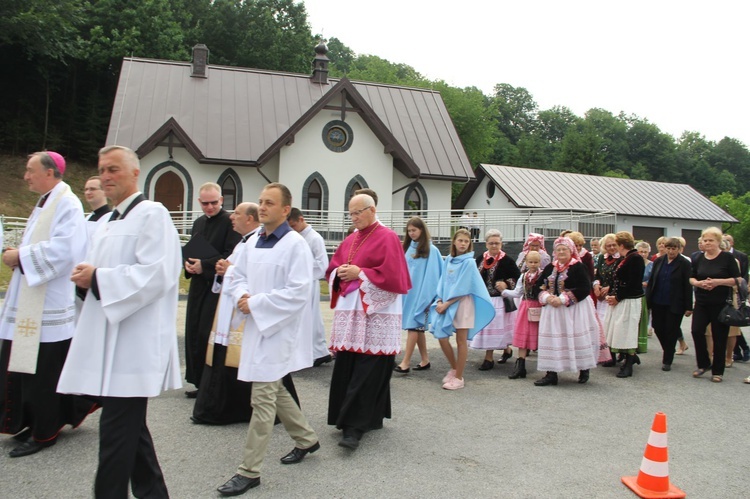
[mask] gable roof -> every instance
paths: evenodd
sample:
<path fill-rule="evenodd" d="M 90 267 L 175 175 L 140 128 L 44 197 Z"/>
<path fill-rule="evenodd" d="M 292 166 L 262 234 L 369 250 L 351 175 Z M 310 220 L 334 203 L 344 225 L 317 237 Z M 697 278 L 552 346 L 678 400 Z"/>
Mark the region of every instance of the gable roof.
<path fill-rule="evenodd" d="M 640 180 L 596 176 L 564 172 L 484 164 L 480 164 L 477 173 L 477 181 L 467 185 L 456 200 L 454 208 L 460 209 L 466 205 L 485 176 L 489 176 L 490 180 L 502 191 L 513 205 L 519 208 L 529 208 L 571 210 L 586 212 L 613 212 L 620 215 L 697 220 L 735 223 L 737 220 L 687 184 L 674 184 Z"/>
<path fill-rule="evenodd" d="M 124 145 L 145 154 L 172 135 L 200 162 L 252 166 L 261 166 L 284 145 L 293 142 L 294 134 L 321 109 L 333 109 L 359 113 L 394 158 L 394 165 L 408 177 L 435 178 L 449 180 L 464 180 L 474 178 L 473 171 L 440 94 L 433 90 L 333 79 L 324 84 L 314 83 L 308 75 L 212 65 L 207 66 L 207 78 L 192 78 L 191 63 L 134 58 L 124 58 L 106 143 Z"/>

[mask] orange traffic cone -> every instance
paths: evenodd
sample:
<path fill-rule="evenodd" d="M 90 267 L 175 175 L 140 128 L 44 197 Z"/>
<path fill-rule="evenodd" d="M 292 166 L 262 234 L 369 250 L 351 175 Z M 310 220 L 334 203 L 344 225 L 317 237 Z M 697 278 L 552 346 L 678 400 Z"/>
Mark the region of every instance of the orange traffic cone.
<path fill-rule="evenodd" d="M 686 493 L 670 483 L 669 478 L 667 440 L 667 432 L 666 417 L 665 413 L 657 412 L 655 417 L 646 447 L 638 476 L 621 477 L 622 482 L 641 498 L 648 499 L 669 499 L 673 498 L 680 499 L 686 497 Z"/>

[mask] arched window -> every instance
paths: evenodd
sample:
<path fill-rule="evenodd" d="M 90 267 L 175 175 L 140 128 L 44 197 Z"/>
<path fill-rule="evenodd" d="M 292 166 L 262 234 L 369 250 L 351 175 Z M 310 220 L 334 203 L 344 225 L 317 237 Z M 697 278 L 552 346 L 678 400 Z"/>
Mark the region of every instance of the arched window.
<path fill-rule="evenodd" d="M 319 182 L 317 180 L 313 180 L 310 184 L 307 190 L 307 205 L 303 208 L 306 210 L 322 210 L 322 189 Z"/>
<path fill-rule="evenodd" d="M 369 188 L 369 186 L 361 175 L 356 175 L 348 183 L 345 191 L 344 210 L 348 210 L 349 200 L 354 196 L 356 191 L 363 188 Z"/>
<path fill-rule="evenodd" d="M 427 209 L 427 195 L 425 189 L 418 183 L 414 183 L 405 191 L 404 206 L 405 216 L 420 216 L 424 215 Z"/>
<path fill-rule="evenodd" d="M 233 169 L 229 168 L 221 174 L 217 182 L 220 186 L 222 190 L 222 195 L 224 199 L 223 204 L 224 209 L 231 211 L 235 209 L 237 205 L 242 202 L 242 187 L 239 177 Z"/>
<path fill-rule="evenodd" d="M 231 176 L 228 176 L 221 185 L 222 195 L 224 199 L 223 204 L 224 208 L 230 211 L 235 209 L 237 204 L 236 201 L 236 184 L 234 180 Z"/>
<path fill-rule="evenodd" d="M 328 209 L 328 204 L 329 192 L 327 183 L 320 173 L 316 171 L 309 176 L 305 181 L 302 188 L 302 200 L 300 208 L 303 212 L 307 211 L 306 216 L 310 215 L 315 217 L 320 216 L 324 216 Z"/>

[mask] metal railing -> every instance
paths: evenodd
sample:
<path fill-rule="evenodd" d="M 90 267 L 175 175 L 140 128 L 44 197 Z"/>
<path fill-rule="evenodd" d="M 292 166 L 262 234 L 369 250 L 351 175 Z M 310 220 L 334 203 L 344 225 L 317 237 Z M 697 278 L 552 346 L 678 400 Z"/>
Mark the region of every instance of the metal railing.
<path fill-rule="evenodd" d="M 430 210 L 424 213 L 400 210 L 392 211 L 378 211 L 378 218 L 382 224 L 392 229 L 400 235 L 404 234 L 407 221 L 413 216 L 421 216 L 429 229 L 434 241 L 438 243 L 447 243 L 458 227 L 468 226 L 479 230 L 480 238 L 488 229 L 497 229 L 502 233 L 504 242 L 523 242 L 530 231 L 544 234 L 548 238 L 554 238 L 563 230 L 577 230 L 583 233 L 586 238 L 599 237 L 614 231 L 617 221 L 616 214 L 609 212 L 590 213 L 571 211 L 543 210 L 486 209 L 488 210 L 470 210 L 478 215 L 474 218 L 466 218 L 462 213 L 451 210 Z M 346 236 L 351 223 L 346 211 L 305 211 L 305 219 L 324 239 L 328 249 L 335 248 Z M 17 245 L 27 222 L 26 218 L 0 216 L 5 232 L 5 246 Z M 175 226 L 184 244 L 189 238 L 193 221 L 203 214 L 199 211 L 170 212 Z"/>

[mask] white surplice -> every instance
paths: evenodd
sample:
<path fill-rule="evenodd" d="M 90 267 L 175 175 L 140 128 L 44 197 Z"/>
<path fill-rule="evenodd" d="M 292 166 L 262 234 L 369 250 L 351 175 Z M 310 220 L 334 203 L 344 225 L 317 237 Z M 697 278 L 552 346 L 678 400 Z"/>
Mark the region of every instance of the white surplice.
<path fill-rule="evenodd" d="M 327 346 L 326 333 L 320 309 L 320 279 L 324 279 L 329 262 L 324 240 L 309 224 L 304 230 L 300 232 L 310 248 L 313 258 L 313 283 L 311 296 L 312 332 L 313 358 L 317 359 L 330 354 Z"/>
<path fill-rule="evenodd" d="M 94 235 L 86 261 L 95 266 L 100 300 L 89 289 L 58 386 L 58 392 L 114 397 L 155 397 L 163 390 L 182 387 L 181 381 L 176 326 L 179 275 L 183 266 L 178 235 L 167 210 L 159 203 L 143 200 L 121 219 L 102 224 Z"/>
<path fill-rule="evenodd" d="M 76 196 L 71 193 L 65 194 L 55 206 L 52 200 L 68 187 L 64 182 L 59 182 L 50 192 L 44 207 L 35 207 L 27 223 L 19 248 L 19 257 L 24 273 L 18 266 L 14 271 L 7 291 L 0 321 L 0 339 L 12 340 L 14 335 L 15 321 L 18 308 L 19 287 L 21 279 L 25 279 L 29 287 L 33 288 L 42 284 L 47 284 L 43 309 L 40 342 L 45 343 L 57 342 L 69 339 L 74 335 L 76 318 L 75 303 L 75 286 L 69 279 L 74 266 L 84 259 L 87 249 L 87 236 L 82 205 Z M 42 211 L 55 209 L 48 240 L 30 244 L 31 237 Z"/>
<path fill-rule="evenodd" d="M 239 260 L 246 247 L 247 243 L 240 242 L 235 247 L 227 259 L 232 265 L 228 268 L 223 277 L 221 284 L 216 283 L 219 276 L 214 276 L 214 281 L 213 292 L 221 294 L 220 295 L 216 311 L 216 325 L 213 337 L 213 343 L 229 347 L 230 341 L 231 325 L 233 315 L 240 315 L 240 313 L 235 314 L 235 302 L 229 292 L 230 284 L 234 277 L 235 265 L 233 263 Z"/>
<path fill-rule="evenodd" d="M 246 293 L 250 295 L 249 304 L 250 314 L 246 316 L 238 378 L 243 381 L 274 382 L 291 372 L 310 367 L 313 363 L 309 300 L 312 281 L 312 257 L 307 244 L 300 234 L 290 230 L 271 248 L 255 248 L 259 235 L 254 235 L 245 243 L 246 247 L 241 257 L 235 264 L 234 276 L 228 288 L 235 303 Z"/>

